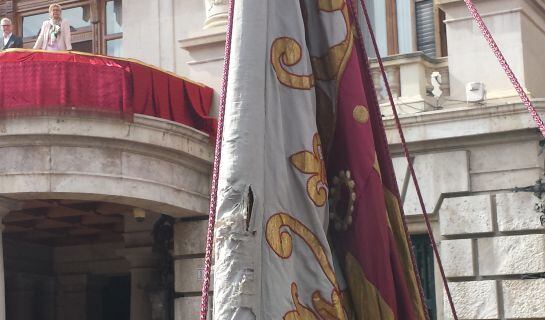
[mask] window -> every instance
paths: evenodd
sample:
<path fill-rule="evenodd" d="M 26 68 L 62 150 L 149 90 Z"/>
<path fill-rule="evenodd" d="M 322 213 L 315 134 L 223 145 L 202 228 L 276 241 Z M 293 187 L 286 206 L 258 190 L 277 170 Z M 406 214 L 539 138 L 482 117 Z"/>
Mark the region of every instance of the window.
<path fill-rule="evenodd" d="M 399 53 L 403 54 L 406 53 L 410 53 L 414 51 L 414 23 L 413 6 L 414 8 L 413 1 L 415 0 L 397 0 L 397 16 L 398 38 L 398 43 Z"/>
<path fill-rule="evenodd" d="M 365 0 L 366 5 L 379 47 L 379 51 L 382 56 L 422 51 L 429 57 L 446 56 L 446 30 L 444 13 L 435 5 L 433 0 Z M 362 28 L 367 48 L 372 48 L 372 43 L 369 36 L 361 7 L 359 6 L 359 21 Z M 374 50 L 368 50 L 369 57 L 374 57 Z"/>
<path fill-rule="evenodd" d="M 122 40 L 123 39 L 119 38 L 117 39 L 109 40 L 105 43 L 107 44 L 106 51 L 107 55 L 111 56 L 120 57 L 122 56 Z"/>
<path fill-rule="evenodd" d="M 122 56 L 122 13 L 121 0 L 109 0 L 105 2 L 105 19 L 106 25 L 104 37 L 105 40 L 106 54 L 112 56 Z"/>
<path fill-rule="evenodd" d="M 365 3 L 377 42 L 379 48 L 379 52 L 381 56 L 389 55 L 388 40 L 388 33 L 386 19 L 386 3 L 383 1 L 365 0 Z M 373 48 L 373 44 L 368 34 L 367 24 L 361 7 L 358 0 L 358 10 L 359 22 L 363 35 L 366 48 Z M 375 57 L 374 49 L 367 50 L 369 57 Z"/>
<path fill-rule="evenodd" d="M 444 12 L 435 5 L 433 0 L 415 0 L 416 37 L 417 51 L 421 51 L 431 57 L 439 57 L 447 55 L 446 38 L 446 27 L 444 22 L 445 18 Z"/>
<path fill-rule="evenodd" d="M 73 50 L 85 52 L 115 56 L 122 56 L 122 0 L 82 0 L 80 1 L 75 1 L 69 5 L 63 6 L 62 17 L 70 22 L 72 34 L 72 44 Z M 23 12 L 14 12 L 15 21 L 18 21 L 19 29 L 24 39 L 24 47 L 31 48 L 34 44 L 39 33 L 42 23 L 49 18 L 48 9 L 48 4 L 44 5 L 43 1 L 36 1 L 36 5 L 28 5 Z"/>
<path fill-rule="evenodd" d="M 423 292 L 429 315 L 431 320 L 437 319 L 437 314 L 435 296 L 434 267 L 434 263 L 433 252 L 429 238 L 427 234 L 421 235 L 412 235 L 411 238 L 414 253 L 422 285 Z"/>
<path fill-rule="evenodd" d="M 433 0 L 417 0 L 415 3 L 416 29 L 417 51 L 421 51 L 431 57 L 436 57 L 435 26 L 435 20 Z"/>
<path fill-rule="evenodd" d="M 91 25 L 90 20 L 90 8 L 87 4 L 87 6 L 83 6 L 65 9 L 63 9 L 62 13 L 62 17 L 70 22 L 71 27 L 73 32 L 77 30 L 84 29 L 90 29 Z M 43 21 L 48 20 L 50 15 L 46 12 L 44 13 L 36 14 L 34 15 L 24 16 L 22 20 L 23 30 L 22 34 L 24 38 L 32 37 L 35 38 L 39 34 Z"/>

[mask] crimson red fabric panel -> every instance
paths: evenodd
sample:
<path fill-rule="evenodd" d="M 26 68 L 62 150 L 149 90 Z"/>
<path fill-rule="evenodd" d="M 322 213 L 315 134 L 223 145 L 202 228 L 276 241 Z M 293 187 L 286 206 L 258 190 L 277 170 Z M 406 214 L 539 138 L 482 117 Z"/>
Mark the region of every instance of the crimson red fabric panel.
<path fill-rule="evenodd" d="M 202 131 L 214 138 L 216 133 L 216 120 L 208 116 L 211 107 L 213 92 L 211 88 L 192 82 L 136 61 L 70 52 L 49 52 L 26 50 L 12 50 L 0 52 L 0 73 L 4 75 L 0 85 L 0 111 L 1 115 L 87 113 L 111 116 L 120 116 L 131 120 L 133 113 L 148 115 L 178 122 Z"/>
<path fill-rule="evenodd" d="M 204 85 L 200 85 L 133 61 L 119 61 L 120 64 L 127 65 L 131 71 L 132 81 L 134 85 L 133 94 L 134 98 L 134 112 L 171 120 L 187 125 L 204 132 L 208 133 L 212 140 L 216 135 L 217 121 L 212 117 L 208 116 L 211 108 L 214 90 Z"/>
<path fill-rule="evenodd" d="M 68 54 L 50 54 L 26 52 L 0 53 L 0 72 L 3 76 L 0 86 L 0 113 L 7 115 L 66 113 L 86 113 L 112 115 L 132 116 L 132 99 L 130 70 L 124 66 L 102 57 L 86 57 Z"/>

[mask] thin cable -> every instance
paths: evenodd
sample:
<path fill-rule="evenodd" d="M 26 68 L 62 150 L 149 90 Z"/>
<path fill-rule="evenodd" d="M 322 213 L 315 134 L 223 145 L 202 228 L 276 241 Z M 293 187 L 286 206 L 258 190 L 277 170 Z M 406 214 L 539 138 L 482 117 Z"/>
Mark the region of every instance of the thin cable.
<path fill-rule="evenodd" d="M 408 166 L 415 186 L 416 191 L 427 228 L 428 234 L 441 275 L 454 320 L 458 320 L 458 318 L 451 294 L 449 288 L 444 270 L 436 243 L 435 238 L 433 234 L 429 217 L 427 213 L 422 195 L 409 153 L 404 135 L 400 122 L 391 90 L 386 74 L 384 66 L 378 49 L 378 45 L 375 37 L 367 9 L 364 0 L 360 0 L 366 22 L 373 44 L 379 66 L 383 77 L 397 127 L 400 137 L 402 149 L 408 162 Z M 361 46 L 363 43 L 363 38 L 360 37 L 359 41 Z M 414 263 L 414 256 L 413 258 L 413 265 Z"/>
<path fill-rule="evenodd" d="M 221 158 L 221 147 L 223 134 L 225 110 L 227 89 L 228 75 L 230 63 L 231 44 L 233 24 L 234 0 L 229 0 L 229 4 L 224 57 L 224 62 L 222 79 L 222 83 L 218 121 L 218 126 L 216 139 L 211 188 L 209 212 L 209 221 L 208 225 L 204 267 L 203 274 L 203 279 L 201 297 L 200 320 L 207 320 L 210 280 L 212 255 L 213 249 L 213 243 L 215 219 L 216 215 L 219 166 Z"/>
<path fill-rule="evenodd" d="M 513 72 L 501 51 L 483 20 L 478 11 L 471 0 L 464 0 L 465 3 L 468 9 L 474 18 L 477 24 L 500 64 L 510 80 L 523 103 L 529 112 L 544 137 L 545 137 L 545 126 L 534 106 L 525 92 L 517 78 Z"/>

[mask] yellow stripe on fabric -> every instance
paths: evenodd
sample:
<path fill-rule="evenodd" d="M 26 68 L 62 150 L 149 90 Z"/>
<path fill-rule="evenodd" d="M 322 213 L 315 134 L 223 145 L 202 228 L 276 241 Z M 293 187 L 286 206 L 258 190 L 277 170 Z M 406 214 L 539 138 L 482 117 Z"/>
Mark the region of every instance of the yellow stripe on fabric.
<path fill-rule="evenodd" d="M 400 258 L 404 272 L 405 281 L 406 281 L 415 313 L 414 317 L 417 319 L 426 319 L 425 311 L 423 309 L 423 303 L 416 277 L 411 256 L 409 249 L 404 226 L 402 219 L 401 212 L 398 199 L 391 191 L 384 187 L 385 200 L 390 226 L 396 242 L 396 248 Z"/>
<path fill-rule="evenodd" d="M 353 304 L 353 309 L 356 315 L 356 319 L 366 320 L 368 319 L 395 320 L 394 312 L 382 297 L 376 287 L 370 282 L 366 278 L 362 268 L 356 258 L 349 253 L 345 256 L 346 276 Z"/>

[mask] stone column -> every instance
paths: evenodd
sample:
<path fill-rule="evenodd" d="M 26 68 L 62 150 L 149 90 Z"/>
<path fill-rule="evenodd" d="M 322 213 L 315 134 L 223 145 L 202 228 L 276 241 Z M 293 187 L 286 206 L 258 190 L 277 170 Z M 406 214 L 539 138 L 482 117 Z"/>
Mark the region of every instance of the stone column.
<path fill-rule="evenodd" d="M 543 4 L 532 1 L 518 0 L 480 0 L 476 6 L 508 62 L 524 88 L 537 98 L 545 95 L 545 89 L 543 82 L 545 71 L 545 55 L 539 54 L 542 50 L 545 39 L 545 16 L 542 12 Z M 446 14 L 446 20 L 449 68 L 451 85 L 451 98 L 464 101 L 466 97 L 466 85 L 470 82 L 484 82 L 487 92 L 487 99 L 517 97 L 516 93 L 486 41 L 484 39 L 479 28 L 476 28 L 472 17 L 463 0 L 440 0 L 435 1 Z"/>
<path fill-rule="evenodd" d="M 69 320 L 73 319 L 86 320 L 90 319 L 87 313 L 88 307 L 88 300 L 87 291 L 89 283 L 89 277 L 85 274 L 65 274 L 63 275 L 58 275 L 56 279 L 57 283 L 57 303 L 56 301 L 57 317 L 58 320 Z"/>
<path fill-rule="evenodd" d="M 204 29 L 208 29 L 208 28 L 225 26 L 227 24 L 228 14 L 228 6 L 229 0 L 205 0 L 205 7 L 206 17 L 204 25 Z"/>
<path fill-rule="evenodd" d="M 5 226 L 0 222 L 0 320 L 6 320 L 6 316 L 5 299 L 6 298 L 5 291 L 4 266 L 4 260 L 2 232 Z M 13 200 L 5 198 L 0 198 L 0 221 L 11 211 L 20 209 L 22 205 L 20 202 Z"/>
<path fill-rule="evenodd" d="M 131 278 L 131 301 L 130 320 L 148 320 L 152 319 L 152 302 L 149 295 L 150 291 L 155 287 L 160 280 L 159 269 L 158 271 L 159 258 L 153 251 L 152 247 L 153 243 L 153 234 L 152 236 L 153 225 L 156 220 L 158 215 L 147 212 L 143 220 L 138 221 L 132 216 L 128 214 L 125 218 L 125 230 L 124 234 L 125 248 L 117 251 L 119 255 L 124 257 L 129 263 L 129 267 Z"/>
<path fill-rule="evenodd" d="M 203 258 L 205 251 L 208 222 L 203 215 L 203 220 L 189 221 L 180 221 L 175 224 L 174 229 L 174 261 L 175 283 L 175 291 L 179 296 L 175 301 L 175 320 L 198 320 L 200 315 L 200 304 L 201 296 L 200 292 L 203 278 L 204 259 Z M 212 297 L 210 294 L 209 299 L 209 315 L 208 319 L 211 319 L 212 309 Z M 209 288 L 213 289 L 213 282 Z"/>
<path fill-rule="evenodd" d="M 149 296 L 149 292 L 159 280 L 159 276 L 157 268 L 157 259 L 154 255 L 151 247 L 138 247 L 120 250 L 120 253 L 126 258 L 130 265 L 131 285 L 131 297 L 130 320 L 147 320 L 152 319 L 152 304 Z"/>

